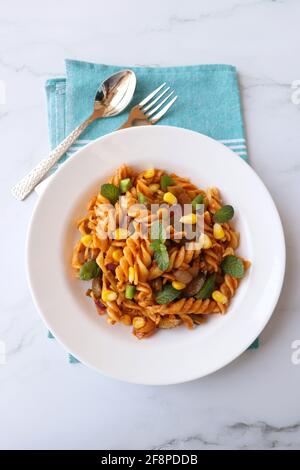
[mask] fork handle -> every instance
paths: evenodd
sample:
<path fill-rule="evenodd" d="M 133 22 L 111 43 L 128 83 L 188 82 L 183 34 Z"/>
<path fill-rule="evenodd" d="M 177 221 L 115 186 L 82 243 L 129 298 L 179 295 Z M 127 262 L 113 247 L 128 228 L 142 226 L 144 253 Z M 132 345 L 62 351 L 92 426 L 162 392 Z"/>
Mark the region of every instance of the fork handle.
<path fill-rule="evenodd" d="M 119 130 L 127 128 L 142 125 L 151 125 L 152 123 L 148 120 L 146 116 L 140 109 L 138 105 L 137 105 L 132 108 L 132 109 L 129 114 L 128 119 L 123 123 L 124 124 L 117 129 Z"/>
<path fill-rule="evenodd" d="M 40 161 L 36 167 L 35 167 L 12 188 L 11 191 L 15 198 L 19 200 L 23 200 L 35 187 L 42 179 L 53 166 L 64 154 L 68 149 L 77 139 L 90 123 L 96 118 L 92 115 L 70 133 L 49 155 L 48 157 Z"/>
<path fill-rule="evenodd" d="M 124 124 L 120 126 L 117 130 L 119 130 L 127 128 L 132 127 L 132 125 L 129 121 L 128 119 L 127 121 L 123 123 Z"/>

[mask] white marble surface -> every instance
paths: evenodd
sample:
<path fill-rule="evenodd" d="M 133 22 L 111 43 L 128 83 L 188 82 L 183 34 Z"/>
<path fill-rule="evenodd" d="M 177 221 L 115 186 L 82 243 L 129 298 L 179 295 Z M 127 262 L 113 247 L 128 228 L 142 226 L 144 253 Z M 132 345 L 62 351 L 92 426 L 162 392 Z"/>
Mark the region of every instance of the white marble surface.
<path fill-rule="evenodd" d="M 49 2 L 11 0 L 0 5 L 0 79 L 6 83 L 7 104 L 0 104 L 1 165 L 1 183 L 0 187 L 2 256 L 0 338 L 6 345 L 6 365 L 0 365 L 0 448 L 94 448 L 98 449 L 165 448 L 169 449 L 248 448 L 300 448 L 300 367 L 291 362 L 291 342 L 300 338 L 299 302 L 299 275 L 300 247 L 299 240 L 300 106 L 291 102 L 291 82 L 299 79 L 300 5 L 299 0 L 167 0 L 163 1 L 119 0 L 108 2 L 101 0 L 53 0 Z M 10 196 L 9 187 L 48 151 L 47 130 L 43 84 L 47 77 L 63 74 L 65 57 L 112 63 L 171 65 L 205 63 L 232 63 L 239 69 L 251 163 L 271 191 L 284 223 L 287 245 L 287 272 L 283 291 L 274 315 L 262 334 L 260 350 L 247 352 L 226 368 L 204 379 L 182 385 L 156 388 L 130 385 L 105 378 L 81 365 L 68 365 L 64 352 L 56 342 L 47 340 L 45 329 L 32 303 L 26 281 L 24 259 L 26 230 L 37 196 L 33 195 L 22 204 Z"/>

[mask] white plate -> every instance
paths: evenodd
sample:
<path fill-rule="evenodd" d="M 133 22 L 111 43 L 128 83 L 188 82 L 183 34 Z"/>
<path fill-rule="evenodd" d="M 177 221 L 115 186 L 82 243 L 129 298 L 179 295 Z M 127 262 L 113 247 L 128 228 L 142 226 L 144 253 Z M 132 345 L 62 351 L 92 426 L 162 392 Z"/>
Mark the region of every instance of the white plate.
<path fill-rule="evenodd" d="M 35 304 L 47 326 L 64 347 L 82 362 L 109 376 L 130 382 L 145 384 L 169 384 L 187 381 L 204 376 L 224 366 L 241 354 L 258 336 L 268 321 L 277 302 L 283 281 L 285 262 L 285 247 L 283 231 L 277 210 L 266 188 L 250 166 L 225 146 L 201 134 L 173 127 L 147 126 L 119 131 L 96 140 L 78 152 L 67 161 L 51 181 L 39 199 L 33 215 L 28 236 L 27 259 L 29 281 Z M 207 323 L 191 331 L 182 327 L 171 330 L 164 330 L 145 340 L 139 341 L 130 332 L 128 327 L 122 325 L 110 326 L 103 318 L 98 316 L 92 303 L 84 294 L 88 284 L 74 279 L 70 265 L 73 246 L 78 237 L 74 221 L 84 214 L 87 201 L 122 162 L 140 169 L 149 168 L 153 166 L 185 176 L 201 187 L 216 186 L 220 189 L 224 200 L 235 207 L 235 223 L 241 234 L 240 255 L 252 261 L 252 266 L 240 286 L 226 315 L 213 315 Z"/>

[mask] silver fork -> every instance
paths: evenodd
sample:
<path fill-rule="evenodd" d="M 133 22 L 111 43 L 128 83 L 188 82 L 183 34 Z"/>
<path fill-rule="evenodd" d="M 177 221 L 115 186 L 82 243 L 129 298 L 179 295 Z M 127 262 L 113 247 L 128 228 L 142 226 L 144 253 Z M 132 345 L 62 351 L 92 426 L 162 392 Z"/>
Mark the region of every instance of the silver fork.
<path fill-rule="evenodd" d="M 175 96 L 171 99 L 170 99 L 174 93 L 173 89 L 166 97 L 165 95 L 170 89 L 170 87 L 166 87 L 166 83 L 163 83 L 151 93 L 137 105 L 132 108 L 130 112 L 127 121 L 118 129 L 122 129 L 135 126 L 142 125 L 151 125 L 157 123 L 167 112 L 175 102 L 179 96 Z"/>

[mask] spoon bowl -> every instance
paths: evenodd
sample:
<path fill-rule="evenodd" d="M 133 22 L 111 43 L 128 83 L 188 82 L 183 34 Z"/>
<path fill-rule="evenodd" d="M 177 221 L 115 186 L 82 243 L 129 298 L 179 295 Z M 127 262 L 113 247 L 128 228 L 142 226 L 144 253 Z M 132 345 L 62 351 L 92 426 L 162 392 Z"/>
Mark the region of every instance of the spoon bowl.
<path fill-rule="evenodd" d="M 111 117 L 117 115 L 126 108 L 132 99 L 136 86 L 136 77 L 134 72 L 130 70 L 123 70 L 111 76 L 102 83 L 96 92 L 94 104 L 94 111 L 97 115 L 97 117 Z"/>

